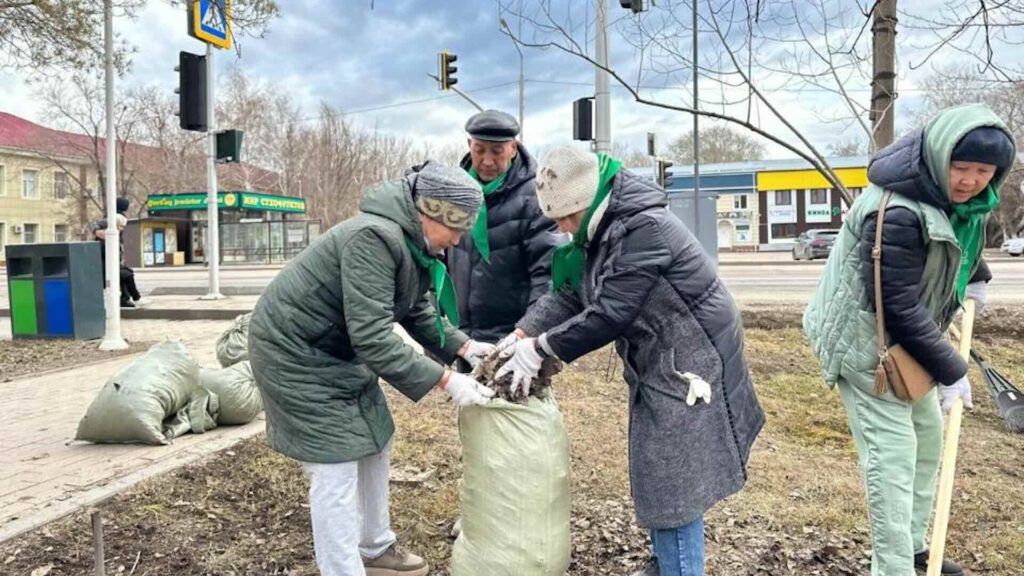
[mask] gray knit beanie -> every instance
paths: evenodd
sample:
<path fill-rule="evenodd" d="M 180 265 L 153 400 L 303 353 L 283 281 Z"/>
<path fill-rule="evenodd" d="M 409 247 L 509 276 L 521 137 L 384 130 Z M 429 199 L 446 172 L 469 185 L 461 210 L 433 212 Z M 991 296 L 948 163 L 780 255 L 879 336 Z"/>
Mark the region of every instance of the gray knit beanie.
<path fill-rule="evenodd" d="M 421 166 L 413 169 L 415 176 L 409 179 L 413 183 L 415 203 L 419 211 L 428 217 L 452 229 L 466 231 L 472 228 L 483 200 L 483 194 L 479 183 L 464 170 L 435 162 L 429 161 Z"/>

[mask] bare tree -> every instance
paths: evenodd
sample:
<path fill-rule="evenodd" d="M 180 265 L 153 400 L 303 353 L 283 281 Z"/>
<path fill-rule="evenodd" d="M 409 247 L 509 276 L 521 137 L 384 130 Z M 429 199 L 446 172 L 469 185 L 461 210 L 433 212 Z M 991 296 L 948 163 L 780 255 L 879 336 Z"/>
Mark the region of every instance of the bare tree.
<path fill-rule="evenodd" d="M 700 134 L 700 161 L 706 163 L 733 162 L 751 160 L 759 160 L 764 158 L 764 146 L 744 133 L 731 128 L 725 125 L 716 125 L 701 129 Z M 682 164 L 693 164 L 694 160 L 693 149 L 693 131 L 690 130 L 672 142 L 669 146 L 670 153 L 675 160 Z"/>
<path fill-rule="evenodd" d="M 103 0 L 56 1 L 52 0 L 0 0 L 0 51 L 7 56 L 0 64 L 0 68 L 31 71 L 36 74 L 50 72 L 54 69 L 81 70 L 90 67 L 102 67 L 103 35 Z M 279 14 L 276 0 L 235 0 L 232 4 L 233 36 L 263 37 L 270 21 Z M 145 5 L 145 0 L 113 0 L 112 4 L 116 15 L 132 17 Z M 134 47 L 120 41 L 116 47 L 116 64 L 121 73 L 127 69 Z M 185 2 L 172 0 L 172 4 L 185 9 Z"/>
<path fill-rule="evenodd" d="M 830 155 L 836 157 L 846 157 L 861 156 L 867 154 L 867 146 L 862 141 L 854 140 L 846 140 L 830 144 L 827 149 Z"/>
<path fill-rule="evenodd" d="M 871 19 L 880 3 L 876 0 L 792 0 L 776 2 L 717 0 L 659 0 L 650 10 L 639 15 L 621 14 L 614 27 L 634 49 L 635 66 L 608 65 L 605 69 L 638 103 L 718 119 L 779 145 L 809 162 L 850 201 L 848 196 L 823 154 L 794 123 L 796 115 L 776 102 L 796 93 L 801 99 L 801 113 L 817 113 L 824 122 L 838 123 L 837 132 L 857 125 L 869 139 L 874 133 L 871 102 L 861 94 L 870 92 L 873 77 Z M 922 56 L 911 60 L 911 68 L 923 65 L 940 55 L 968 51 L 983 55 L 983 71 L 994 75 L 1002 71 L 1004 80 L 1017 69 L 996 63 L 997 47 L 1016 44 L 1013 33 L 1022 23 L 1024 11 L 1012 2 L 975 2 L 971 0 L 947 0 L 941 10 L 928 10 L 928 15 L 899 11 L 900 22 L 912 22 L 899 38 Z M 590 23 L 572 4 L 555 0 L 497 0 L 502 32 L 524 47 L 555 49 L 599 67 L 589 51 Z M 697 110 L 681 105 L 679 92 L 662 89 L 676 87 L 691 90 L 698 79 L 702 96 Z M 689 45 L 695 32 L 699 34 L 702 56 L 697 63 L 697 78 L 693 78 L 693 57 Z M 890 117 L 893 98 L 889 98 L 873 111 L 876 118 Z M 528 25 L 520 35 L 507 22 L 516 17 Z M 693 1 L 699 4 L 699 29 L 694 32 L 692 22 Z"/>

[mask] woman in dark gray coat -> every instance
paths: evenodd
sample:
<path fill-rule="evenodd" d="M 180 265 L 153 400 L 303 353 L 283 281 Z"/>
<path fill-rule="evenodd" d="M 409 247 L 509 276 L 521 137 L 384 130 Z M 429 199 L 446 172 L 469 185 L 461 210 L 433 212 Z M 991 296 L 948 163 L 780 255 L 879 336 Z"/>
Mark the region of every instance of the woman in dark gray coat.
<path fill-rule="evenodd" d="M 513 374 L 513 386 L 529 387 L 546 355 L 570 362 L 613 341 L 623 362 L 629 390 L 629 463 L 632 492 L 639 523 L 651 531 L 655 559 L 644 574 L 690 576 L 703 574 L 703 514 L 718 501 L 740 490 L 746 479 L 746 464 L 751 447 L 764 422 L 744 358 L 742 326 L 737 308 L 698 241 L 668 209 L 665 192 L 653 183 L 620 169 L 619 161 L 566 147 L 550 151 L 537 174 L 537 190 L 542 210 L 574 239 L 556 250 L 552 260 L 553 292 L 537 302 L 518 325 L 523 333 L 537 338 L 523 338 L 514 344 L 514 353 L 502 370 Z"/>

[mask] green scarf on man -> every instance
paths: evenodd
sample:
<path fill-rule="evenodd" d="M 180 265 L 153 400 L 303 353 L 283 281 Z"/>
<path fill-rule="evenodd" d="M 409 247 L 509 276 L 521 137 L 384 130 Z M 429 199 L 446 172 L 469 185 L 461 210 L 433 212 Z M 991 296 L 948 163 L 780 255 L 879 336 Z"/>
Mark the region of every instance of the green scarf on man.
<path fill-rule="evenodd" d="M 439 258 L 428 255 L 406 236 L 405 241 L 417 266 L 428 270 L 432 283 L 432 288 L 435 294 L 437 303 L 436 309 L 435 324 L 438 331 L 440 343 L 439 347 L 444 349 L 446 338 L 442 317 L 447 318 L 455 327 L 460 324 L 456 295 L 453 282 L 444 264 Z"/>
<path fill-rule="evenodd" d="M 582 283 L 586 252 L 588 241 L 588 227 L 594 214 L 597 209 L 610 193 L 612 179 L 620 170 L 622 165 L 620 161 L 603 153 L 598 153 L 599 172 L 598 187 L 595 197 L 586 212 L 581 222 L 579 230 L 574 234 L 571 241 L 556 248 L 552 256 L 552 285 L 553 291 L 557 291 L 567 283 L 574 289 L 578 289 Z"/>
<path fill-rule="evenodd" d="M 985 224 L 985 216 L 994 210 L 999 202 L 999 195 L 990 184 L 984 191 L 964 203 L 953 203 L 950 219 L 958 244 L 961 248 L 962 256 L 960 267 L 956 281 L 957 297 L 959 302 L 963 301 L 967 285 L 970 281 L 975 265 L 983 247 L 981 243 Z"/>
<path fill-rule="evenodd" d="M 486 197 L 500 188 L 505 181 L 508 171 L 507 169 L 500 175 L 489 183 L 482 182 L 479 177 L 475 167 L 471 167 L 468 172 L 470 176 L 480 182 L 484 196 L 484 200 L 481 204 L 478 215 L 470 234 L 474 241 L 474 243 L 485 262 L 489 263 L 489 257 L 490 253 L 487 220 L 487 208 Z"/>

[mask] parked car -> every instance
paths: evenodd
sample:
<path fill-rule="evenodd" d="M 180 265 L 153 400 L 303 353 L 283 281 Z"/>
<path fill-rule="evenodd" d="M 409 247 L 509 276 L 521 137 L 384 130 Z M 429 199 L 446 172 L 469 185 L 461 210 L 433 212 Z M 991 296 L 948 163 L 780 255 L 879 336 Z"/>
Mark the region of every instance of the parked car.
<path fill-rule="evenodd" d="M 816 258 L 827 258 L 830 253 L 835 241 L 836 237 L 839 233 L 839 229 L 811 229 L 799 235 L 793 248 L 793 260 L 812 260 Z"/>
<path fill-rule="evenodd" d="M 1005 252 L 1011 256 L 1021 256 L 1024 252 L 1024 238 L 1012 238 L 1005 241 L 1001 247 L 1001 251 Z"/>

